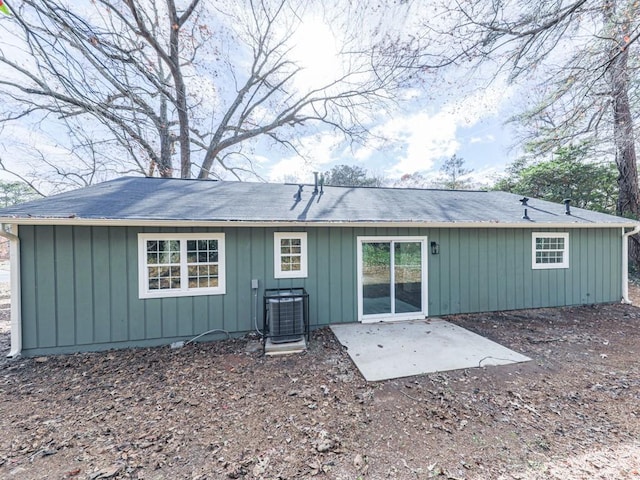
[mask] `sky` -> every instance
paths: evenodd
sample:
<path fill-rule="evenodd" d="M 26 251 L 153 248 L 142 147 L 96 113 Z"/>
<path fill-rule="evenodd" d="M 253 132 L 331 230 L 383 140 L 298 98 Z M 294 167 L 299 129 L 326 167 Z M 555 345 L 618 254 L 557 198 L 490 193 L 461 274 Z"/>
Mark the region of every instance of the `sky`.
<path fill-rule="evenodd" d="M 325 130 L 301 131 L 299 140 L 304 150 L 306 161 L 302 161 L 292 150 L 271 148 L 267 142 L 257 142 L 255 149 L 254 170 L 261 179 L 277 182 L 288 181 L 312 182 L 314 171 L 324 172 L 340 164 L 360 166 L 371 174 L 384 177 L 391 183 L 404 175 L 419 172 L 428 178 L 438 177 L 442 162 L 455 154 L 465 160 L 465 167 L 472 170 L 471 179 L 480 186 L 492 183 L 517 156 L 518 152 L 511 149 L 513 142 L 513 133 L 505 121 L 513 112 L 513 103 L 518 94 L 513 88 L 499 81 L 488 84 L 475 83 L 464 77 L 453 74 L 442 84 L 437 80 L 423 84 L 423 88 L 407 88 L 397 105 L 388 110 L 373 113 L 369 123 L 372 135 L 365 144 L 347 144 L 339 133 Z M 341 66 L 337 56 L 341 41 L 328 23 L 313 17 L 317 13 L 310 9 L 301 18 L 301 23 L 293 34 L 291 55 L 303 68 L 302 74 L 296 77 L 296 86 L 302 91 L 330 82 L 332 76 L 339 75 Z M 41 123 L 34 125 L 15 125 L 4 130 L 4 139 L 21 139 L 11 148 L 5 148 L 4 158 L 16 162 L 34 146 L 49 158 L 55 158 L 58 165 L 67 166 L 77 161 L 61 146 L 60 137 L 64 132 Z"/>
<path fill-rule="evenodd" d="M 257 173 L 271 181 L 291 180 L 292 175 L 300 181 L 308 180 L 314 171 L 324 172 L 339 164 L 356 165 L 377 176 L 382 176 L 392 182 L 407 174 L 421 172 L 428 178 L 438 177 L 443 161 L 455 154 L 465 160 L 465 168 L 474 170 L 470 176 L 475 183 L 482 185 L 493 183 L 504 171 L 505 167 L 516 159 L 518 151 L 513 149 L 513 130 L 504 121 L 513 114 L 513 100 L 516 95 L 515 88 L 497 80 L 487 85 L 486 79 L 480 79 L 474 84 L 464 72 L 459 76 L 454 72 L 445 84 L 425 84 L 423 89 L 408 89 L 405 96 L 392 112 L 381 114 L 372 129 L 374 134 L 385 137 L 385 142 L 371 137 L 366 145 L 344 146 L 337 135 L 323 134 L 310 136 L 302 142 L 308 146 L 306 154 L 310 161 L 302 166 L 296 155 L 287 155 L 275 160 L 266 156 L 259 162 Z M 334 58 L 339 45 L 330 29 L 321 22 L 315 22 L 311 13 L 293 38 L 295 42 L 294 55 L 307 74 L 298 81 L 329 79 L 331 71 L 340 69 Z M 408 22 L 411 14 L 402 20 Z"/>
<path fill-rule="evenodd" d="M 329 134 L 312 136 L 303 142 L 309 146 L 310 164 L 301 165 L 299 157 L 292 155 L 276 160 L 265 157 L 260 163 L 259 174 L 272 181 L 281 181 L 295 175 L 301 182 L 311 177 L 313 171 L 324 172 L 339 164 L 356 165 L 365 169 L 370 173 L 383 176 L 391 181 L 399 179 L 402 175 L 422 172 L 431 178 L 439 175 L 442 162 L 455 154 L 465 160 L 465 167 L 474 170 L 470 176 L 475 183 L 484 185 L 492 183 L 517 156 L 517 150 L 513 150 L 513 133 L 505 121 L 511 114 L 510 95 L 498 95 L 497 87 L 433 108 L 428 100 L 419 95 L 410 105 L 396 110 L 390 118 L 384 118 L 374 129 L 392 139 L 382 142 L 372 138 L 366 145 L 340 149 L 339 139 Z"/>

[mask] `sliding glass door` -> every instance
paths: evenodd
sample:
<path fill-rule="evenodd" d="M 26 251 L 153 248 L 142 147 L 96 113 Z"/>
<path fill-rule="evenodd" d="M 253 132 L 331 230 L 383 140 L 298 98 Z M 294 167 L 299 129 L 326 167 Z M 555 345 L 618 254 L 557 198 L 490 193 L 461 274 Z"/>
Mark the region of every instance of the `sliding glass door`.
<path fill-rule="evenodd" d="M 358 241 L 359 287 L 359 316 L 361 321 L 400 320 L 414 318 L 424 318 L 426 314 L 426 262 L 425 253 L 426 237 L 393 237 L 389 238 L 367 237 L 360 237 Z"/>

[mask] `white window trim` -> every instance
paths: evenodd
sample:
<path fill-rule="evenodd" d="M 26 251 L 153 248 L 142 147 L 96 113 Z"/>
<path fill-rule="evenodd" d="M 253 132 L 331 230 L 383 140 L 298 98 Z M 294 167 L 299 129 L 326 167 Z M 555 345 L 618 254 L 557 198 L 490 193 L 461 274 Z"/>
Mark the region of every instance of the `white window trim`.
<path fill-rule="evenodd" d="M 564 269 L 569 268 L 569 233 L 563 232 L 532 232 L 532 269 Z M 536 238 L 563 238 L 565 247 L 563 251 L 563 263 L 536 263 Z"/>
<path fill-rule="evenodd" d="M 225 233 L 140 233 L 138 237 L 138 264 L 139 286 L 139 298 L 143 299 L 150 298 L 159 298 L 226 294 L 225 277 Z M 149 283 L 148 274 L 146 244 L 146 240 L 175 240 L 180 242 L 180 254 L 181 289 L 150 290 L 148 287 Z M 218 286 L 206 288 L 188 288 L 187 258 L 186 249 L 187 240 L 218 240 Z"/>
<path fill-rule="evenodd" d="M 429 243 L 427 236 L 357 236 L 357 249 L 356 253 L 357 261 L 357 295 L 358 321 L 362 323 L 371 323 L 383 321 L 400 321 L 424 319 L 428 316 L 428 248 Z M 421 250 L 422 258 L 422 311 L 403 314 L 399 313 L 391 314 L 364 314 L 363 289 L 363 244 L 370 242 L 419 242 L 423 245 Z"/>
<path fill-rule="evenodd" d="M 295 278 L 307 278 L 308 274 L 307 236 L 307 232 L 274 232 L 274 278 L 278 279 Z M 301 244 L 301 267 L 299 271 L 281 271 L 281 259 L 280 240 L 283 239 L 299 239 Z"/>

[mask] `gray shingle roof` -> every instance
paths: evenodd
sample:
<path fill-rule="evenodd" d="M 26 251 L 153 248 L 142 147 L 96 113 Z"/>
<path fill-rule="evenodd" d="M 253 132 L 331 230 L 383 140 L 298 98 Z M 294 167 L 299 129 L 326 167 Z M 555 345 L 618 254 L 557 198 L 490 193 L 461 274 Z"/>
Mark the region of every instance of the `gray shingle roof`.
<path fill-rule="evenodd" d="M 466 224 L 482 226 L 530 226 L 538 224 L 572 226 L 588 225 L 599 226 L 634 226 L 637 221 L 575 208 L 570 216 L 565 214 L 563 205 L 532 199 L 527 206 L 530 220 L 523 219 L 523 207 L 519 201 L 520 196 L 502 192 L 457 191 L 379 188 L 325 187 L 323 194 L 313 194 L 314 185 L 305 185 L 299 201 L 295 198 L 298 185 L 127 177 L 123 177 L 111 181 L 10 207 L 0 210 L 0 221 L 4 223 L 98 223 L 112 221 L 129 224 L 170 221 L 176 222 L 249 222 L 372 223 L 401 224 Z"/>

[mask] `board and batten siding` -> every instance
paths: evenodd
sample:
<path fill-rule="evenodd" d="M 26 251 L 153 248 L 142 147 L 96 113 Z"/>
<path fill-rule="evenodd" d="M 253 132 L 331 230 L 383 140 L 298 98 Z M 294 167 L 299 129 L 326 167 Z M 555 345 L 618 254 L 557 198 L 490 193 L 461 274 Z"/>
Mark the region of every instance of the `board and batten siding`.
<path fill-rule="evenodd" d="M 531 265 L 531 229 L 461 229 L 320 227 L 298 228 L 162 228 L 62 226 L 20 226 L 23 336 L 23 354 L 31 355 L 166 344 L 179 339 L 188 339 L 212 329 L 223 329 L 232 333 L 244 333 L 254 329 L 255 302 L 250 279 L 259 279 L 257 322 L 261 328 L 264 288 L 304 287 L 309 294 L 309 314 L 312 328 L 330 324 L 355 322 L 357 318 L 356 244 L 358 236 L 426 236 L 440 245 L 440 254 L 432 255 L 428 248 L 428 312 L 430 316 L 462 313 L 609 302 L 621 299 L 621 229 L 569 229 L 570 269 L 532 270 Z M 138 299 L 138 233 L 156 233 L 224 232 L 226 248 L 226 295 L 146 299 Z M 274 279 L 273 236 L 274 231 L 306 231 L 308 242 L 308 277 L 304 279 Z M 211 334 L 207 339 L 222 338 L 224 334 Z"/>

